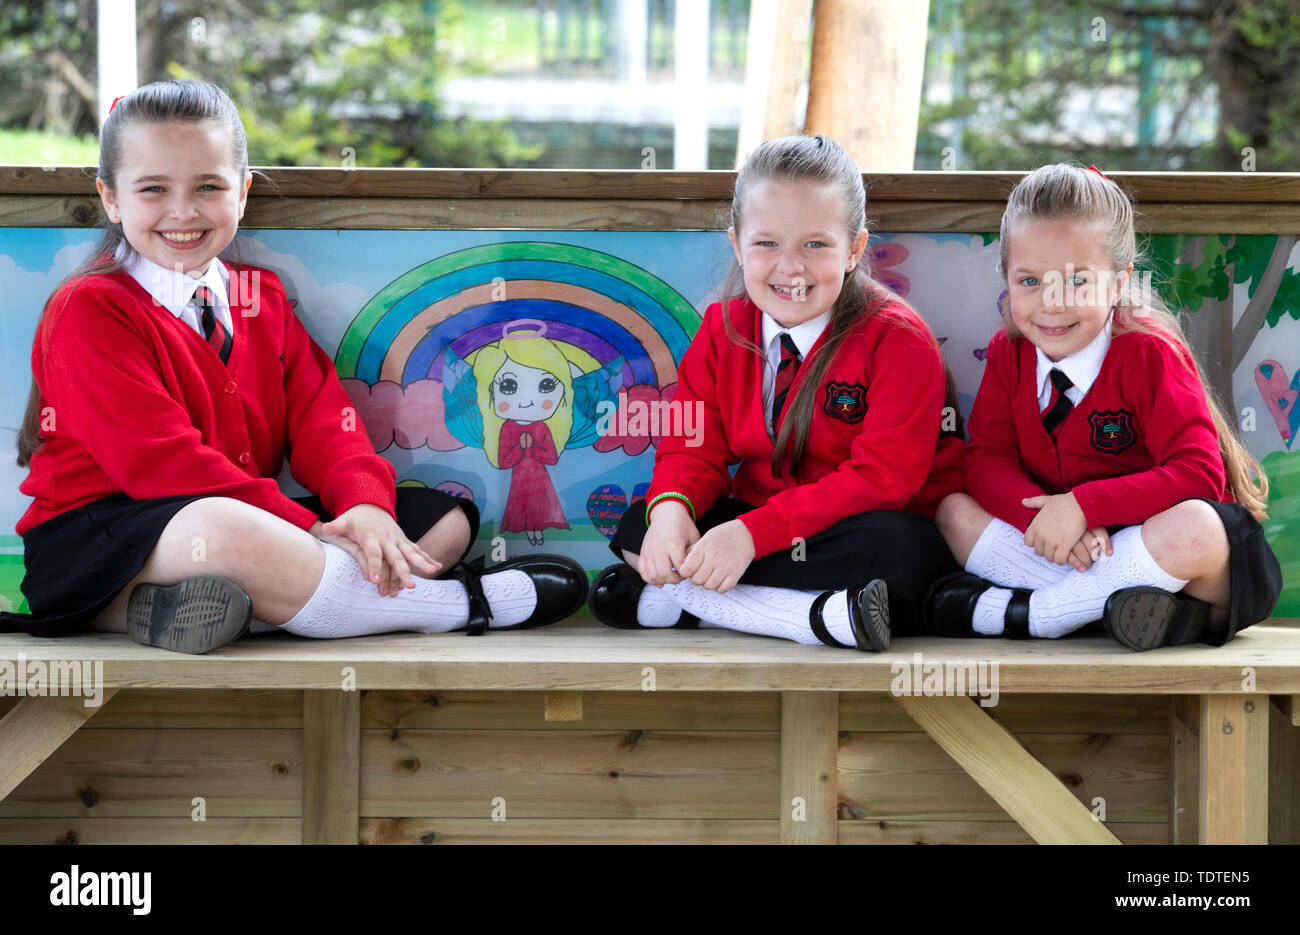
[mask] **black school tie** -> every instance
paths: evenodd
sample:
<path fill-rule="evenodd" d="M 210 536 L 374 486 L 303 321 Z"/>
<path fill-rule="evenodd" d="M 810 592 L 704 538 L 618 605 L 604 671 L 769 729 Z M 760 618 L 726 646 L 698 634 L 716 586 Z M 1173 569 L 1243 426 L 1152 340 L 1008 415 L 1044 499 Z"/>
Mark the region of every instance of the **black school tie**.
<path fill-rule="evenodd" d="M 772 432 L 774 437 L 778 434 L 780 417 L 790 388 L 797 372 L 801 359 L 797 348 L 788 332 L 784 332 L 780 335 L 781 349 L 781 357 L 776 371 L 771 419 Z"/>
<path fill-rule="evenodd" d="M 1053 368 L 1049 373 L 1049 377 L 1057 392 L 1057 399 L 1043 418 L 1043 425 L 1049 435 L 1052 435 L 1074 406 L 1065 393 L 1075 384 L 1061 370 Z"/>
<path fill-rule="evenodd" d="M 201 311 L 201 324 L 204 336 L 218 354 L 223 363 L 228 363 L 233 342 L 232 336 L 228 334 L 216 317 L 214 307 L 214 297 L 207 287 L 200 285 L 195 291 L 193 302 Z"/>

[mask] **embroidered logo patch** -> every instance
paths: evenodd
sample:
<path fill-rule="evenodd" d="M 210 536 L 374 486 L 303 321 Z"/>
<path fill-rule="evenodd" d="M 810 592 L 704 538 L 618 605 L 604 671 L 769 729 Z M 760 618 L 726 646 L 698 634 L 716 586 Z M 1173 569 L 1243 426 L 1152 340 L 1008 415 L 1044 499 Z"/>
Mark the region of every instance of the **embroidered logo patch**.
<path fill-rule="evenodd" d="M 1116 411 L 1108 410 L 1092 412 L 1087 418 L 1091 427 L 1091 444 L 1097 450 L 1104 453 L 1119 455 L 1133 446 L 1136 442 L 1136 434 L 1133 427 L 1133 413 L 1124 409 Z"/>
<path fill-rule="evenodd" d="M 855 424 L 862 421 L 866 413 L 865 394 L 866 388 L 860 383 L 830 382 L 825 387 L 825 396 L 824 410 L 830 416 L 846 423 Z"/>

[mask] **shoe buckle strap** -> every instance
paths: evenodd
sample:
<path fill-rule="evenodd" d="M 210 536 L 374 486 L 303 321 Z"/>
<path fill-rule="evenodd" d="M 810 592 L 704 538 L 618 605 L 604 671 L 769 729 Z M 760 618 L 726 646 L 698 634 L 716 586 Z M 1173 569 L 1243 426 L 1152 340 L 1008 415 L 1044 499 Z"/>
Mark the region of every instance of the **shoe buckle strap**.
<path fill-rule="evenodd" d="M 481 579 L 484 572 L 484 557 L 480 556 L 474 560 L 460 563 L 449 572 L 449 576 L 462 583 L 466 591 L 468 602 L 468 614 L 467 635 L 474 636 L 482 635 L 488 628 L 488 624 L 493 615 L 489 604 L 482 588 Z"/>

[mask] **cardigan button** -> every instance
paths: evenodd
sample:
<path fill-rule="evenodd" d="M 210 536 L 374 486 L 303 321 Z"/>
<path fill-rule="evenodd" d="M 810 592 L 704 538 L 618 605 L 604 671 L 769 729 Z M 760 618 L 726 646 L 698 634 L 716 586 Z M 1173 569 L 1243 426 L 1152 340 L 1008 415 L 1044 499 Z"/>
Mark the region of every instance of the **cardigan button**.
<path fill-rule="evenodd" d="M 237 383 L 233 380 L 229 380 L 224 386 L 224 391 L 228 394 L 234 394 L 237 389 Z"/>
<path fill-rule="evenodd" d="M 252 460 L 250 452 L 242 452 L 238 457 L 239 463 L 246 465 Z"/>

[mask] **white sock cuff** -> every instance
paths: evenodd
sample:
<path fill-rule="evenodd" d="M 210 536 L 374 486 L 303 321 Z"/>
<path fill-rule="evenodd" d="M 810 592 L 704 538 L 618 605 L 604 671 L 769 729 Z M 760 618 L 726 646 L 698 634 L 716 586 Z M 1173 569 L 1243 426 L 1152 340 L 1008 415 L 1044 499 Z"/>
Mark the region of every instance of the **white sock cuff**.
<path fill-rule="evenodd" d="M 989 522 L 973 547 L 965 564 L 965 570 L 973 574 L 979 575 L 981 569 L 985 568 L 991 553 L 995 547 L 996 543 L 1006 534 L 1006 530 L 1017 532 L 1013 527 L 994 516 Z"/>
<path fill-rule="evenodd" d="M 1143 577 L 1149 579 L 1153 585 L 1167 591 L 1174 592 L 1179 591 L 1188 584 L 1189 579 L 1180 579 L 1170 574 L 1159 565 L 1146 547 L 1141 535 L 1141 526 L 1131 526 L 1117 532 L 1112 538 L 1116 558 L 1123 552 L 1127 553 Z"/>

